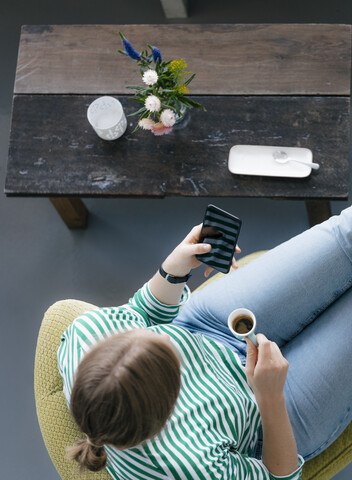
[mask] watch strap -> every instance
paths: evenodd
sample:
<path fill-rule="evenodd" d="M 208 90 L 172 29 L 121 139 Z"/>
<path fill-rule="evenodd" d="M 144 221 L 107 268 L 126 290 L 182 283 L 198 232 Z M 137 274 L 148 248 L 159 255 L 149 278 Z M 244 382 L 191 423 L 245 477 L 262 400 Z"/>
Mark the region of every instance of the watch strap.
<path fill-rule="evenodd" d="M 162 266 L 163 265 L 160 265 L 159 272 L 162 277 L 166 279 L 169 283 L 176 284 L 183 283 L 187 282 L 191 275 L 190 273 L 183 277 L 177 277 L 170 274 L 166 273 Z"/>

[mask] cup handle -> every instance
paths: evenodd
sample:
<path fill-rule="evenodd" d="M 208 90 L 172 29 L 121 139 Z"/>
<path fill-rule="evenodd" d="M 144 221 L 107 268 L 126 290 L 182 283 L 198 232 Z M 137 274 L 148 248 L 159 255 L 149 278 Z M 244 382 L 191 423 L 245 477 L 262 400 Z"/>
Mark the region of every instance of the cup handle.
<path fill-rule="evenodd" d="M 258 347 L 258 343 L 256 339 L 256 337 L 254 333 L 255 332 L 252 332 L 248 334 L 247 337 L 248 338 L 249 338 L 256 347 Z"/>

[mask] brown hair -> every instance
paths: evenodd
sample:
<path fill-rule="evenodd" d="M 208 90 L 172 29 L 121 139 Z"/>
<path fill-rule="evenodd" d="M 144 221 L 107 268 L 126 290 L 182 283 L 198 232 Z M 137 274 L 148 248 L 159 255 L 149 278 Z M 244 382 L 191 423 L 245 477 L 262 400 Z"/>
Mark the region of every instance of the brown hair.
<path fill-rule="evenodd" d="M 87 439 L 76 441 L 75 445 L 67 448 L 68 459 L 78 461 L 82 469 L 87 468 L 93 472 L 105 468 L 107 457 L 103 444 L 109 444 L 121 450 L 135 446 L 159 433 L 172 412 L 180 390 L 180 360 L 174 348 L 155 334 L 149 334 L 148 330 L 137 329 L 116 335 L 100 342 L 84 357 L 77 370 L 71 397 L 71 412 L 79 428 L 87 435 Z"/>

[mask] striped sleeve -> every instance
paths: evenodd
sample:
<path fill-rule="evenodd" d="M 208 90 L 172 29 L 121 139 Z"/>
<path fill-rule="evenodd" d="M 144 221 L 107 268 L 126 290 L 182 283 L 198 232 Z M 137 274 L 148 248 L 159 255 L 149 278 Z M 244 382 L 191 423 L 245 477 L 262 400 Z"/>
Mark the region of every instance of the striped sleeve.
<path fill-rule="evenodd" d="M 242 454 L 237 453 L 233 455 L 233 462 L 237 465 L 234 469 L 238 474 L 238 478 L 245 480 L 291 480 L 301 480 L 302 468 L 304 463 L 304 459 L 299 455 L 298 456 L 299 467 L 295 471 L 288 475 L 282 476 L 277 476 L 272 474 L 267 468 L 262 461 Z"/>
<path fill-rule="evenodd" d="M 187 285 L 185 285 L 181 298 L 180 303 L 176 305 L 166 305 L 158 301 L 153 295 L 149 287 L 149 281 L 139 290 L 129 302 L 129 306 L 143 310 L 146 313 L 151 324 L 161 324 L 170 323 L 177 315 L 181 305 L 187 302 L 190 296 L 190 291 Z"/>
<path fill-rule="evenodd" d="M 301 480 L 302 470 L 304 462 L 304 460 L 302 456 L 298 454 L 299 467 L 293 472 L 290 475 L 286 476 L 276 476 L 270 473 L 270 480 L 282 479 L 289 480 Z M 263 467 L 266 468 L 264 465 L 263 463 Z"/>

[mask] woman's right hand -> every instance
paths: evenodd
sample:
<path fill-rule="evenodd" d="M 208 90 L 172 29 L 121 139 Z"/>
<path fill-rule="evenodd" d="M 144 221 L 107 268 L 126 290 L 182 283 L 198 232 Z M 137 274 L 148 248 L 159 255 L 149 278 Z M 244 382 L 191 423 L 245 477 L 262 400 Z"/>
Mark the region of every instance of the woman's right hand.
<path fill-rule="evenodd" d="M 199 243 L 200 234 L 202 229 L 202 224 L 193 227 L 193 228 L 185 238 L 170 254 L 163 263 L 164 270 L 168 273 L 175 276 L 185 276 L 193 269 L 201 265 L 201 262 L 196 258 L 196 254 L 201 254 L 208 253 L 211 249 L 211 245 L 207 243 Z M 205 277 L 208 277 L 213 268 L 208 265 L 204 273 Z M 233 269 L 238 267 L 235 260 L 233 257 L 232 264 Z M 236 245 L 235 253 L 240 253 L 241 249 Z"/>
<path fill-rule="evenodd" d="M 277 344 L 268 340 L 263 334 L 256 334 L 258 347 L 255 347 L 253 343 L 247 338 L 247 360 L 245 369 L 248 383 L 254 394 L 259 405 L 278 397 L 283 396 L 283 391 L 286 379 L 289 364 L 282 354 Z"/>

